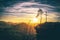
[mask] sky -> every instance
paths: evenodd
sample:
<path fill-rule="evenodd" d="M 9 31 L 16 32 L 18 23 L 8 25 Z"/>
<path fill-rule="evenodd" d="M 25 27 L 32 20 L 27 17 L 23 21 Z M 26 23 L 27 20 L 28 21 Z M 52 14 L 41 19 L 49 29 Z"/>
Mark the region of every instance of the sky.
<path fill-rule="evenodd" d="M 39 8 L 43 10 L 43 15 L 42 13 L 43 20 L 41 21 L 45 21 L 47 19 L 44 18 L 46 18 L 45 14 L 46 14 L 45 12 L 47 11 L 47 14 L 48 19 L 47 20 L 50 22 L 56 22 L 60 21 L 60 4 L 59 6 L 60 2 L 59 3 L 60 0 L 0 0 L 0 21 L 14 22 L 28 22 L 36 16 L 38 12 Z M 40 17 L 40 16 L 39 15 L 39 17 Z M 39 19 L 39 18 L 38 17 L 38 19 Z"/>

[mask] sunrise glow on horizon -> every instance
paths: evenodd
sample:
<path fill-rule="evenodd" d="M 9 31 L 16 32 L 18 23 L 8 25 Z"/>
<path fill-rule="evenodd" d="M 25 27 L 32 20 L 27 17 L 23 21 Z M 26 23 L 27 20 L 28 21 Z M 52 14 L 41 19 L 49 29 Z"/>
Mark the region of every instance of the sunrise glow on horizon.
<path fill-rule="evenodd" d="M 39 23 L 40 22 L 40 18 L 37 18 L 38 19 L 34 18 L 37 15 L 38 12 L 37 12 L 40 7 L 44 11 L 44 13 L 42 14 L 42 17 L 43 19 L 42 19 L 42 23 L 44 23 L 46 21 L 46 19 L 45 20 L 46 16 L 45 16 L 45 11 L 47 11 L 48 12 L 48 16 L 47 17 L 48 17 L 48 22 L 56 22 L 57 21 L 57 19 L 59 16 L 58 15 L 60 13 L 53 11 L 55 7 L 54 6 L 48 5 L 47 4 L 43 4 L 38 2 L 35 2 L 34 0 L 31 1 L 28 1 L 28 2 L 22 2 L 21 3 L 19 2 L 9 7 L 4 8 L 3 16 L 2 16 L 0 21 L 14 22 L 14 23 L 19 23 L 19 22 L 27 22 L 28 24 L 29 20 L 31 20 L 32 23 Z M 32 1 L 34 1 L 32 2 Z M 40 16 L 39 16 L 40 17 Z M 59 20 L 59 19 L 58 20 Z"/>

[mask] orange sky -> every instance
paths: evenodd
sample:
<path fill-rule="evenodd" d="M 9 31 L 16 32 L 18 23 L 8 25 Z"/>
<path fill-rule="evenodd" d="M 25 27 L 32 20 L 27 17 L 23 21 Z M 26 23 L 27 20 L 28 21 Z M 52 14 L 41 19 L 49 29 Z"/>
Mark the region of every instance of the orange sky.
<path fill-rule="evenodd" d="M 33 20 L 37 14 L 39 9 L 39 5 L 40 7 L 44 12 L 42 15 L 42 19 L 43 17 L 42 22 L 43 24 L 46 20 L 46 18 L 45 13 L 46 15 L 45 11 L 49 12 L 48 13 L 48 19 L 47 17 L 49 23 L 50 22 L 54 22 L 58 20 L 56 18 L 58 13 L 57 12 L 49 11 L 50 10 L 54 10 L 50 8 L 54 8 L 55 7 L 50 5 L 44 4 L 40 4 L 36 2 L 21 2 L 23 3 L 18 3 L 14 5 L 11 7 L 10 7 L 5 8 L 4 12 L 5 11 L 2 17 L 2 19 L 0 19 L 0 21 L 12 22 L 16 23 L 23 22 L 27 22 L 27 24 L 30 20 L 32 23 L 37 23 L 36 22 L 32 22 L 34 21 Z M 40 18 L 39 19 L 40 15 L 37 19 L 37 21 L 38 19 L 37 24 L 38 22 L 39 24 Z M 31 8 L 31 5 L 38 5 L 36 6 L 32 6 Z M 6 12 L 7 12 L 7 13 L 6 14 Z"/>

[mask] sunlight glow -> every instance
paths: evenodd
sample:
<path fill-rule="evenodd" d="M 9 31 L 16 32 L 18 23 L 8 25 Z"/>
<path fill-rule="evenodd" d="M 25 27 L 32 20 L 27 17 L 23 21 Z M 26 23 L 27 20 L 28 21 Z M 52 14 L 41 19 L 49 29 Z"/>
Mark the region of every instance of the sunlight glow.
<path fill-rule="evenodd" d="M 37 18 L 33 18 L 32 21 L 32 23 L 38 23 L 38 19 Z"/>

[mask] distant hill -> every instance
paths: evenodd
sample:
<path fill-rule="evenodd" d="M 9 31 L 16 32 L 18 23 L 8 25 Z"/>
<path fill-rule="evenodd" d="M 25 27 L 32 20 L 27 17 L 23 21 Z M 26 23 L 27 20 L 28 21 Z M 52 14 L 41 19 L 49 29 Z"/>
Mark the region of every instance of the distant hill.
<path fill-rule="evenodd" d="M 31 29 L 29 25 L 25 23 L 14 23 L 8 22 L 0 21 L 0 40 L 28 40 L 32 38 L 32 40 L 34 39 L 34 35 L 32 34 L 31 33 Z M 29 27 L 29 28 L 28 29 L 28 27 Z"/>
<path fill-rule="evenodd" d="M 37 35 L 36 33 L 37 39 L 38 40 L 60 40 L 60 22 L 45 22 L 47 23 L 37 25 L 35 29 L 36 29 Z"/>

